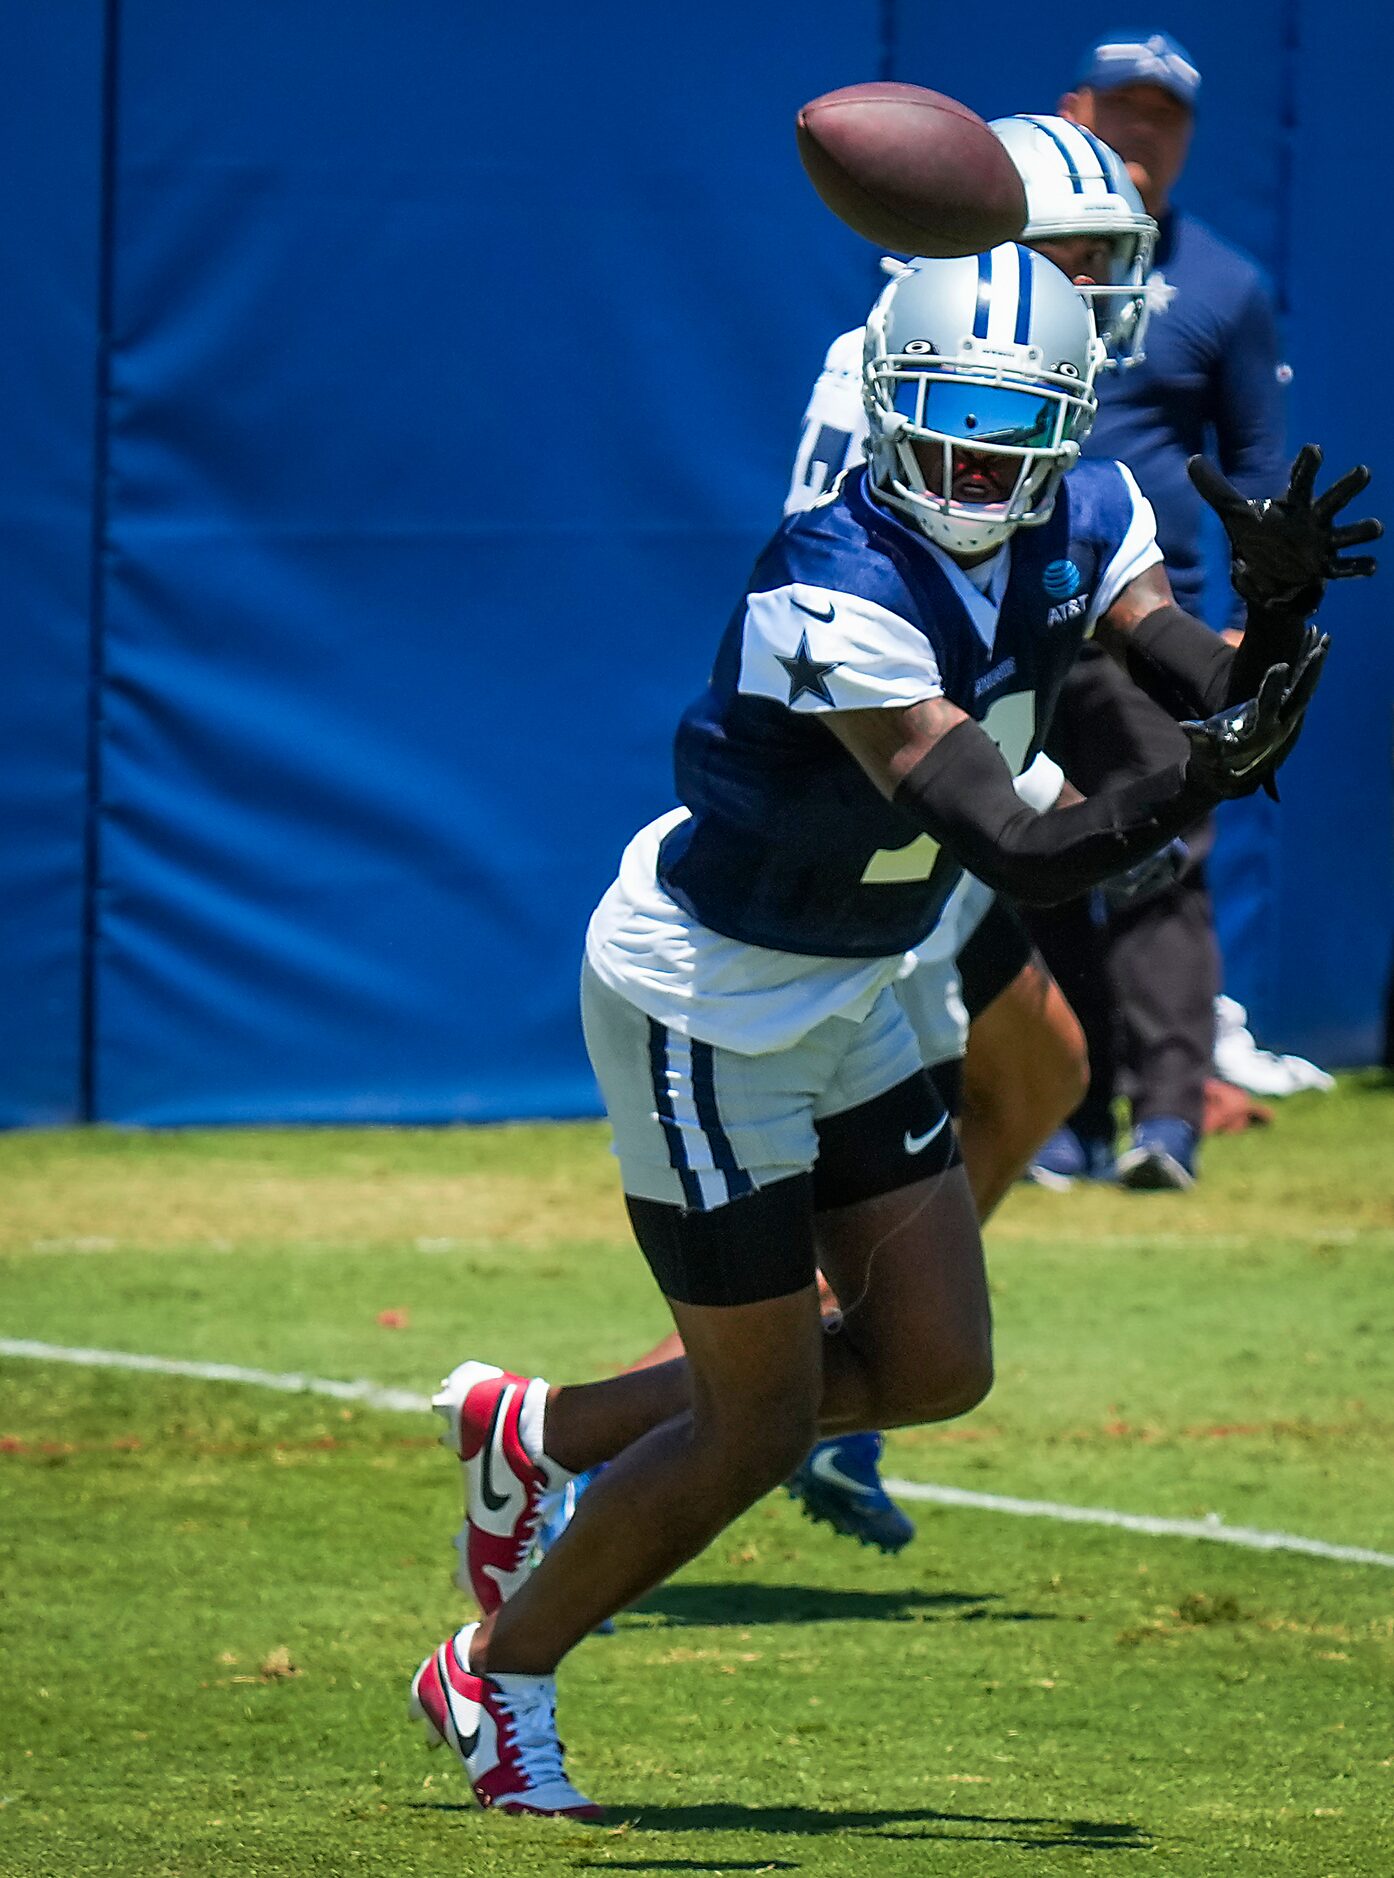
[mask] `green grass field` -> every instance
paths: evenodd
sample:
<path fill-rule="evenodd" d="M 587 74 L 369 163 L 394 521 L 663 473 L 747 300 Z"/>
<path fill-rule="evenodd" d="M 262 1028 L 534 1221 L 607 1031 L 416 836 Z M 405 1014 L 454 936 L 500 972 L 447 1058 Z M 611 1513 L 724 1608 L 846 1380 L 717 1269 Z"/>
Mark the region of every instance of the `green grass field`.
<path fill-rule="evenodd" d="M 449 1582 L 458 1481 L 427 1417 L 218 1382 L 0 1357 L 1 1873 L 31 1875 L 382 1874 L 386 1878 L 583 1873 L 1021 1874 L 1163 1872 L 1191 1878 L 1394 1873 L 1394 1570 L 1299 1555 L 922 1504 L 917 1542 L 896 1560 L 863 1554 L 771 1496 L 695 1563 L 563 1666 L 561 1716 L 577 1783 L 614 1809 L 600 1829 L 483 1816 L 453 1763 L 424 1753 L 404 1719 L 406 1682 L 420 1655 L 466 1615 Z M 895 1438 L 887 1467 L 910 1479 L 1170 1518 L 1202 1517 L 1394 1553 L 1394 1089 L 1356 1077 L 1334 1096 L 1293 1098 L 1271 1131 L 1210 1144 L 1203 1184 L 1192 1196 L 1016 1193 L 989 1235 L 1000 1354 L 996 1393 L 964 1423 Z M 660 1332 L 662 1311 L 626 1231 L 601 1129 L 23 1134 L 0 1139 L 3 1336 L 374 1381 L 425 1393 L 465 1353 L 568 1379 L 605 1373 Z"/>

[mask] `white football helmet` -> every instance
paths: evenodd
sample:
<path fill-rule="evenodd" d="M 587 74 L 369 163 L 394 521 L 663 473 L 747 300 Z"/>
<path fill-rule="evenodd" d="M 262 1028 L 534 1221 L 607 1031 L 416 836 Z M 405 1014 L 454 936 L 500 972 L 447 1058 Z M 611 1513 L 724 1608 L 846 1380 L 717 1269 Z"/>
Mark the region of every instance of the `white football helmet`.
<path fill-rule="evenodd" d="M 1029 217 L 1020 239 L 1027 244 L 1083 236 L 1108 238 L 1115 259 L 1110 280 L 1077 290 L 1091 303 L 1097 327 L 1113 361 L 1124 366 L 1141 361 L 1149 310 L 1147 283 L 1158 231 L 1120 157 L 1092 132 L 1057 115 L 1021 115 L 994 120 L 989 126 L 1007 151 L 1023 181 Z"/>
<path fill-rule="evenodd" d="M 1009 242 L 981 255 L 949 259 L 918 259 L 901 267 L 873 307 L 865 332 L 863 397 L 868 419 L 868 479 L 876 496 L 948 551 L 973 554 L 999 545 L 1019 527 L 1042 524 L 1051 514 L 1061 475 L 1075 463 L 1098 406 L 1093 382 L 1105 356 L 1086 302 L 1058 267 L 1030 249 Z M 953 499 L 954 454 L 962 451 L 1014 460 L 1016 477 L 1006 500 L 982 503 Z M 926 482 L 925 462 L 933 466 L 935 489 Z"/>

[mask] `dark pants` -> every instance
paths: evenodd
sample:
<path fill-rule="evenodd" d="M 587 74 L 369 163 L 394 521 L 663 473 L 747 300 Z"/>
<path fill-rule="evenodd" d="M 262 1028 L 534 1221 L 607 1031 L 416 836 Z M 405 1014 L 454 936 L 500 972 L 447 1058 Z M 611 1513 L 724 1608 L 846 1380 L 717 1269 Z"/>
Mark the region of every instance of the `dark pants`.
<path fill-rule="evenodd" d="M 1026 914 L 1032 937 L 1079 1018 L 1087 1040 L 1091 1070 L 1090 1091 L 1071 1122 L 1083 1135 L 1112 1138 L 1114 1097 L 1128 1098 L 1135 1122 L 1159 1115 L 1179 1116 L 1201 1132 L 1205 1083 L 1213 1059 L 1214 1003 L 1221 977 L 1204 865 L 1214 834 L 1208 821 L 1185 836 L 1193 857 L 1177 883 L 1139 905 L 1111 911 L 1100 894 Z M 1047 747 L 1085 795 L 1180 760 L 1187 747 L 1174 722 L 1133 684 L 1106 653 L 1087 645 L 1062 692 Z"/>

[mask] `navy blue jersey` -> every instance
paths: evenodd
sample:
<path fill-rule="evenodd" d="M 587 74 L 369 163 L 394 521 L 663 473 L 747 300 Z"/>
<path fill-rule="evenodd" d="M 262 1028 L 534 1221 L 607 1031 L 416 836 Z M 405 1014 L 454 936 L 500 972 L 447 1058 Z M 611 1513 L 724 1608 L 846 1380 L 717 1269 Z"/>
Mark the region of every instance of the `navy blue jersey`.
<path fill-rule="evenodd" d="M 962 872 L 903 809 L 886 799 L 817 716 L 829 712 L 909 704 L 941 694 L 984 725 L 1018 773 L 1039 748 L 1061 683 L 1086 633 L 1132 578 L 1159 559 L 1151 510 L 1121 465 L 1081 462 L 1064 480 L 1049 522 L 1017 532 L 1000 558 L 986 597 L 917 530 L 870 499 L 861 467 L 849 472 L 839 494 L 787 519 L 763 552 L 723 637 L 709 686 L 683 715 L 674 749 L 677 794 L 692 816 L 668 834 L 660 851 L 658 882 L 689 915 L 716 932 L 758 947 L 836 958 L 888 957 L 922 942 Z"/>

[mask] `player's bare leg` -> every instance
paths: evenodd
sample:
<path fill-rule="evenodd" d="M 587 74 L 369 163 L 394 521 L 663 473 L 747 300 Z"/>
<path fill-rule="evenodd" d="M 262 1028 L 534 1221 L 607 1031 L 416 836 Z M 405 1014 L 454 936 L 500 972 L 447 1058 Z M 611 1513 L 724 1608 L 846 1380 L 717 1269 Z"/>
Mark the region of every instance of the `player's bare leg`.
<path fill-rule="evenodd" d="M 809 1517 L 830 1524 L 837 1531 L 884 1552 L 898 1551 L 914 1537 L 914 1525 L 886 1492 L 880 1478 L 881 1424 L 854 1423 L 849 1428 L 823 1428 L 819 1434 L 829 1436 L 801 1458 L 786 1485 Z M 965 1148 L 965 1168 L 976 1203 L 995 1206 L 1035 1149 L 1072 1109 L 1079 1095 L 1065 1093 L 1066 1075 L 1052 1076 L 1044 1070 L 1019 1106 L 1004 1098 L 1008 1116 L 979 1113 L 979 1124 Z M 676 1330 L 630 1366 L 631 1372 L 672 1361 L 683 1353 L 681 1339 Z M 841 1314 L 838 1296 L 821 1270 L 817 1278 L 825 1328 L 834 1328 Z M 1058 1010 L 1073 1025 L 1073 1015 L 1047 975 L 1038 973 Z M 1057 1114 L 1040 1092 L 1053 1090 L 1055 1101 L 1069 1104 Z M 1003 1151 L 1004 1129 L 1016 1124 L 1015 1144 Z M 1015 983 L 987 1009 L 992 1010 L 1021 988 Z M 981 1195 L 973 1174 L 982 1168 Z M 842 1235 L 831 1223 L 826 1230 L 836 1239 Z M 1053 1052 L 1047 1043 L 1041 1053 L 1049 1060 Z M 853 1297 L 863 1289 L 858 1281 Z"/>
<path fill-rule="evenodd" d="M 621 1373 L 590 1383 L 554 1388 L 548 1397 L 545 1444 L 549 1458 L 574 1475 L 609 1462 L 624 1449 L 659 1425 L 686 1412 L 691 1403 L 689 1367 L 685 1359 L 682 1337 L 677 1330 L 648 1356 Z M 671 1346 L 675 1354 L 659 1358 L 658 1352 Z"/>
<path fill-rule="evenodd" d="M 475 1633 L 474 1668 L 548 1674 L 571 1647 L 606 1617 L 638 1597 L 702 1549 L 714 1535 L 786 1475 L 813 1440 L 822 1378 L 823 1339 L 815 1289 L 811 1285 L 789 1296 L 738 1306 L 671 1305 L 685 1348 L 690 1407 L 634 1438 L 621 1427 L 636 1381 L 665 1374 L 653 1369 L 555 1393 L 548 1407 L 545 1444 L 549 1456 L 573 1470 L 611 1462 L 579 1503 L 574 1518 L 521 1589 Z M 599 1419 L 608 1396 L 618 1407 L 610 1441 L 598 1441 Z"/>
<path fill-rule="evenodd" d="M 635 1373 L 680 1359 L 684 1354 L 682 1339 L 677 1330 L 672 1330 L 650 1349 L 625 1367 L 624 1374 Z M 824 1274 L 820 1270 L 816 1278 L 820 1307 L 825 1323 L 839 1314 L 840 1306 Z"/>
<path fill-rule="evenodd" d="M 476 1633 L 473 1661 L 476 1670 L 545 1674 L 602 1619 L 634 1600 L 694 1555 L 801 1460 L 816 1433 L 944 1420 L 974 1407 L 991 1385 L 990 1319 L 980 1242 L 966 1179 L 955 1167 L 946 1174 L 819 1216 L 819 1248 L 849 1308 L 841 1331 L 825 1336 L 815 1288 L 749 1306 L 671 1305 L 686 1350 L 691 1407 L 637 1439 L 614 1445 L 629 1426 L 641 1377 L 665 1378 L 667 1367 L 555 1392 L 548 1405 L 545 1441 L 548 1457 L 573 1470 L 618 1455 L 578 1506 L 575 1519 L 525 1584 Z M 615 1404 L 615 1420 L 606 1430 L 607 1397 Z"/>
<path fill-rule="evenodd" d="M 986 1220 L 1026 1169 L 1034 1154 L 1079 1105 L 1088 1083 L 1088 1063 L 1083 1030 L 1050 973 L 1034 959 L 979 1013 L 970 1028 L 964 1065 L 959 1136 L 967 1180 L 979 1219 Z M 844 1481 L 843 1470 L 852 1463 L 844 1457 L 837 1471 L 835 1491 L 809 1475 L 806 1458 L 794 1477 L 796 1497 L 803 1497 L 809 1510 L 867 1542 L 884 1542 L 880 1524 L 867 1526 L 867 1488 Z M 879 1441 L 865 1457 L 869 1486 L 879 1491 L 871 1506 L 886 1508 L 877 1520 L 901 1519 L 894 1540 L 903 1544 L 914 1530 L 879 1488 Z M 682 1354 L 681 1336 L 675 1330 L 629 1366 L 634 1371 L 672 1362 Z M 838 1298 L 820 1271 L 820 1296 L 826 1318 L 838 1309 Z M 830 1504 L 810 1500 L 820 1493 Z"/>
<path fill-rule="evenodd" d="M 1056 983 L 1043 966 L 1033 960 L 975 1019 L 970 1029 L 964 1062 L 959 1141 L 979 1217 L 985 1221 L 1025 1170 L 1037 1150 L 1070 1116 L 1083 1098 L 1088 1085 L 1088 1061 L 1082 1027 Z"/>
<path fill-rule="evenodd" d="M 991 1317 L 981 1240 L 972 1196 L 961 1165 L 941 1175 L 817 1217 L 819 1256 L 842 1304 L 841 1328 L 825 1340 L 825 1394 L 819 1417 L 820 1432 L 918 1425 L 961 1416 L 983 1399 L 992 1382 Z"/>

